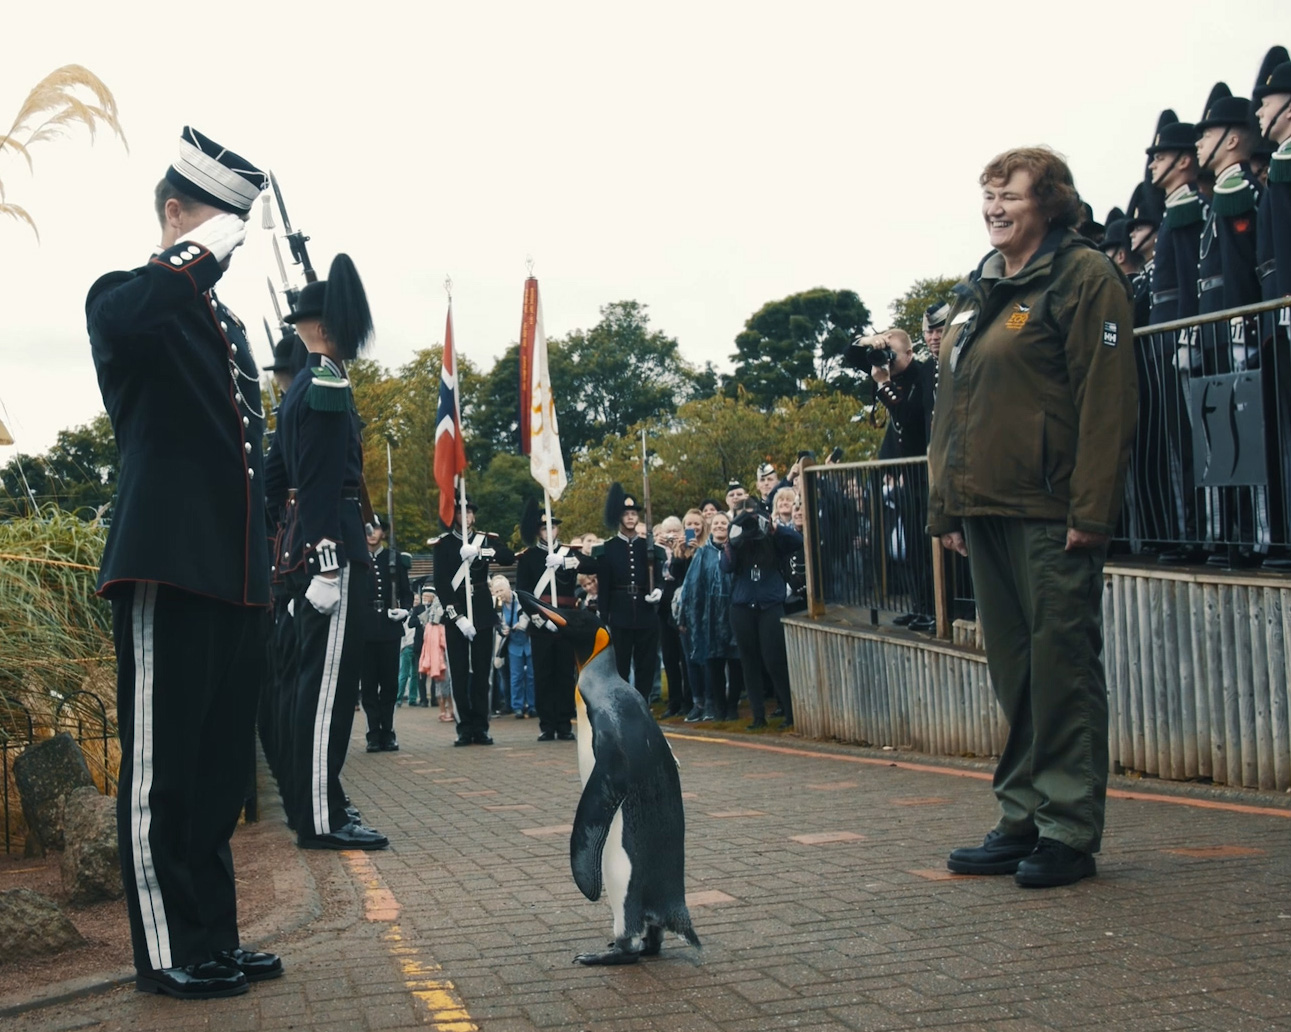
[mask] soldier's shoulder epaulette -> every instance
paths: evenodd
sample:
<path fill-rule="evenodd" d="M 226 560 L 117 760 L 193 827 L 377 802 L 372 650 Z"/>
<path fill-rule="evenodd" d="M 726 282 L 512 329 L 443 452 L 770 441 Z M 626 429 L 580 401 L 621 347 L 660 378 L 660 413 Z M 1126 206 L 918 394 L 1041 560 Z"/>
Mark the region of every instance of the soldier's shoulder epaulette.
<path fill-rule="evenodd" d="M 432 547 L 438 545 L 444 538 L 447 534 L 441 534 L 428 540 L 428 544 L 432 546 Z"/>
<path fill-rule="evenodd" d="M 407 552 L 400 552 L 398 555 L 398 566 L 405 570 L 411 570 L 412 564 L 412 555 Z"/>
<path fill-rule="evenodd" d="M 1256 191 L 1251 182 L 1239 171 L 1216 183 L 1212 205 L 1217 216 L 1230 217 L 1243 214 L 1254 210 L 1257 200 Z"/>
<path fill-rule="evenodd" d="M 1205 216 L 1201 198 L 1195 191 L 1189 191 L 1174 199 L 1166 202 L 1165 220 L 1170 229 L 1181 229 L 1204 221 Z"/>
<path fill-rule="evenodd" d="M 1268 182 L 1273 183 L 1286 183 L 1291 182 L 1291 138 L 1282 144 L 1274 153 L 1271 160 L 1268 173 Z"/>
<path fill-rule="evenodd" d="M 350 384 L 347 378 L 339 375 L 325 366 L 317 366 L 310 369 L 312 378 L 308 388 L 307 401 L 310 408 L 317 411 L 343 412 L 350 407 Z"/>

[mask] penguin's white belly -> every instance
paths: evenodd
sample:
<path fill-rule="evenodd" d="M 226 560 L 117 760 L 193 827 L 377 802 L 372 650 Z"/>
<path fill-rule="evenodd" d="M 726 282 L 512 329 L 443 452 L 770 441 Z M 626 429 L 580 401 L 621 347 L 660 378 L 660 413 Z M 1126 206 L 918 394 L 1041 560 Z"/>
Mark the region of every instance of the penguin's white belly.
<path fill-rule="evenodd" d="M 623 813 L 620 807 L 612 820 L 601 857 L 604 894 L 612 909 L 614 934 L 617 940 L 626 934 L 625 915 L 625 902 L 632 871 L 632 864 L 623 844 Z"/>
<path fill-rule="evenodd" d="M 577 721 L 576 745 L 578 757 L 578 764 L 581 784 L 585 787 L 594 768 L 595 762 L 592 739 L 592 732 L 585 704 L 579 694 L 576 698 Z"/>

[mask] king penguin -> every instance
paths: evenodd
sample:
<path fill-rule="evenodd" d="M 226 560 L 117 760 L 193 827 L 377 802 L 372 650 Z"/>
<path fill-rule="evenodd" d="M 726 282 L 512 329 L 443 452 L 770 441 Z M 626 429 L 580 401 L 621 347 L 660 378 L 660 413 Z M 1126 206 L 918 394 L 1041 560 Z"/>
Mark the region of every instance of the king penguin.
<path fill-rule="evenodd" d="M 665 928 L 700 948 L 684 899 L 684 815 L 677 761 L 641 695 L 618 675 L 608 632 L 593 613 L 581 610 L 559 610 L 520 590 L 521 605 L 540 626 L 535 633 L 553 632 L 568 637 L 579 665 L 579 678 L 575 688 L 579 771 L 583 787 L 570 840 L 571 867 L 576 885 L 593 902 L 605 892 L 613 914 L 614 939 L 607 952 L 579 954 L 575 961 L 588 965 L 628 964 L 660 952 Z"/>

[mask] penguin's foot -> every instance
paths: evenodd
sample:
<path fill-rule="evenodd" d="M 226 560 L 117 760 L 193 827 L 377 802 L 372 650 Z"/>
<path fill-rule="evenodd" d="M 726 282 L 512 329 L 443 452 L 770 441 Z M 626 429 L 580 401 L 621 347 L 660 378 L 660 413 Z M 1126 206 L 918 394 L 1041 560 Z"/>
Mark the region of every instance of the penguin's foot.
<path fill-rule="evenodd" d="M 656 926 L 647 926 L 640 952 L 641 956 L 651 957 L 656 956 L 660 953 L 663 940 L 663 928 Z"/>
<path fill-rule="evenodd" d="M 611 943 L 608 951 L 600 954 L 580 954 L 576 956 L 575 961 L 586 966 L 607 966 L 631 964 L 636 963 L 643 952 L 626 947 L 617 942 Z"/>

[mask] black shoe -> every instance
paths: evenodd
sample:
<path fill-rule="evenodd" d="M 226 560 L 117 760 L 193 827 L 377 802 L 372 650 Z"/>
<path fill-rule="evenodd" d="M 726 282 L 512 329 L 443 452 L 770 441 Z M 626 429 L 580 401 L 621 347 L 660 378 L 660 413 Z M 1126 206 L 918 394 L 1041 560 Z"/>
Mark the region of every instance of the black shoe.
<path fill-rule="evenodd" d="M 384 751 L 383 743 L 378 739 L 371 739 L 367 741 L 366 752 L 373 753 Z"/>
<path fill-rule="evenodd" d="M 670 719 L 682 715 L 682 712 L 680 708 L 674 708 L 670 706 L 666 709 L 662 715 L 662 719 Z"/>
<path fill-rule="evenodd" d="M 896 626 L 907 626 L 918 617 L 916 613 L 906 613 L 893 619 L 893 624 Z"/>
<path fill-rule="evenodd" d="M 525 719 L 526 715 L 524 712 L 518 712 L 514 714 L 514 719 L 521 720 Z"/>
<path fill-rule="evenodd" d="M 382 738 L 381 750 L 390 752 L 399 751 L 399 745 L 396 737 L 392 732 Z"/>
<path fill-rule="evenodd" d="M 701 710 L 697 708 L 690 711 L 684 718 L 684 722 L 689 723 L 693 723 L 701 721 L 703 718 L 703 714 Z"/>
<path fill-rule="evenodd" d="M 985 838 L 981 847 L 962 847 L 951 851 L 947 861 L 947 868 L 954 873 L 984 875 L 998 875 L 1014 873 L 1018 868 L 1019 863 L 1035 850 L 1038 839 L 1038 833 L 1020 836 L 1006 835 L 993 829 Z"/>
<path fill-rule="evenodd" d="M 755 719 L 752 723 L 746 726 L 746 730 L 752 731 L 761 729 L 767 727 L 767 723 L 766 719 L 758 720 Z"/>
<path fill-rule="evenodd" d="M 214 955 L 215 960 L 220 964 L 240 970 L 249 982 L 263 981 L 280 977 L 285 972 L 280 957 L 271 953 L 245 950 L 239 947 L 233 950 L 217 951 Z"/>
<path fill-rule="evenodd" d="M 784 720 L 778 727 L 778 730 L 792 730 L 794 727 L 794 722 L 792 718 Z"/>
<path fill-rule="evenodd" d="M 914 617 L 907 626 L 909 630 L 919 633 L 931 633 L 935 631 L 936 627 L 936 622 L 935 617 L 924 615 Z"/>
<path fill-rule="evenodd" d="M 550 731 L 544 731 L 537 737 L 537 741 L 542 742 L 547 742 L 554 741 L 556 737 L 554 732 Z"/>
<path fill-rule="evenodd" d="M 561 731 L 556 733 L 556 738 L 561 741 L 572 741 L 576 740 L 576 735 L 571 731 Z"/>
<path fill-rule="evenodd" d="M 249 988 L 248 979 L 240 969 L 214 961 L 208 961 L 203 963 L 136 973 L 136 991 L 161 994 L 181 999 L 201 999 L 223 997 L 244 994 Z"/>
<path fill-rule="evenodd" d="M 473 743 L 479 745 L 490 746 L 494 744 L 494 740 L 486 733 L 482 732 L 477 732 L 472 739 Z"/>
<path fill-rule="evenodd" d="M 352 805 L 346 805 L 345 812 L 350 821 L 354 823 L 362 823 L 362 816 L 359 810 Z"/>
<path fill-rule="evenodd" d="M 1015 883 L 1023 887 L 1054 887 L 1072 884 L 1084 878 L 1096 875 L 1096 865 L 1092 854 L 1079 851 L 1055 839 L 1040 837 L 1033 852 L 1018 864 L 1015 875 Z"/>
<path fill-rule="evenodd" d="M 474 744 L 474 739 L 470 734 L 466 734 L 459 734 L 453 744 L 456 747 L 470 746 L 470 745 Z"/>
<path fill-rule="evenodd" d="M 781 718 L 785 716 L 785 712 L 783 707 L 778 707 L 770 714 L 774 718 Z"/>
<path fill-rule="evenodd" d="M 387 836 L 356 822 L 352 822 L 339 829 L 322 835 L 298 836 L 297 845 L 303 849 L 366 850 L 384 849 L 388 844 Z"/>

